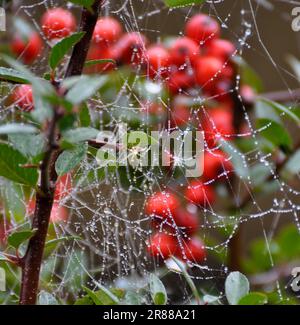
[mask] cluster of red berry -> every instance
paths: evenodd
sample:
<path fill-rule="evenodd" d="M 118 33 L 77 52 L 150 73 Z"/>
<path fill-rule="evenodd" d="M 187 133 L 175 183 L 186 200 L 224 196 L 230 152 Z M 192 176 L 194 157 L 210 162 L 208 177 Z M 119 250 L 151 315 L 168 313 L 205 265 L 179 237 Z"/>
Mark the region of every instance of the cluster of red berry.
<path fill-rule="evenodd" d="M 220 38 L 221 28 L 218 22 L 210 16 L 203 14 L 198 14 L 189 19 L 185 27 L 185 35 L 175 38 L 172 42 L 151 44 L 143 34 L 136 32 L 125 33 L 123 28 L 119 21 L 112 17 L 106 17 L 98 20 L 93 36 L 87 59 L 92 60 L 114 59 L 114 62 L 103 62 L 88 68 L 88 72 L 99 73 L 108 72 L 121 65 L 128 65 L 148 78 L 165 86 L 170 91 L 171 113 L 171 126 L 184 127 L 191 123 L 191 110 L 188 105 L 182 104 L 181 97 L 189 97 L 195 89 L 201 97 L 213 99 L 213 105 L 200 109 L 196 117 L 197 128 L 204 131 L 205 136 L 206 150 L 204 156 L 204 173 L 201 179 L 192 180 L 185 190 L 185 201 L 198 206 L 212 205 L 216 199 L 213 186 L 208 184 L 224 179 L 232 173 L 233 167 L 228 156 L 215 146 L 220 139 L 231 140 L 234 136 L 235 132 L 233 120 L 234 106 L 230 90 L 234 89 L 235 67 L 231 59 L 237 51 L 236 47 L 229 41 Z M 153 218 L 155 226 L 169 231 L 158 232 L 151 238 L 149 251 L 154 255 L 160 254 L 164 258 L 174 254 L 188 260 L 201 261 L 205 255 L 204 246 L 200 240 L 193 236 L 199 227 L 199 221 L 197 216 L 179 207 L 179 199 L 169 192 L 159 192 L 150 197 L 146 204 L 146 213 Z M 50 9 L 42 16 L 41 25 L 44 35 L 49 41 L 64 38 L 76 30 L 76 19 L 69 11 L 61 8 Z M 26 41 L 17 36 L 12 43 L 12 50 L 16 55 L 20 55 L 27 64 L 36 59 L 42 48 L 42 41 L 37 33 L 33 33 Z M 33 107 L 32 88 L 28 85 L 23 85 L 15 88 L 12 97 L 19 108 L 25 111 L 30 111 Z M 165 108 L 155 102 L 146 105 L 147 113 L 154 115 L 165 115 Z M 244 86 L 248 98 L 253 95 L 251 88 Z"/>
<path fill-rule="evenodd" d="M 185 209 L 180 208 L 180 203 L 178 198 L 170 192 L 158 192 L 151 196 L 148 200 L 145 207 L 146 214 L 152 217 L 152 224 L 154 228 L 158 229 L 158 232 L 151 236 L 149 243 L 148 250 L 151 255 L 162 257 L 164 260 L 173 255 L 185 260 L 199 263 L 203 261 L 206 255 L 205 247 L 201 240 L 194 236 L 199 228 L 199 221 L 197 215 L 192 213 Z"/>

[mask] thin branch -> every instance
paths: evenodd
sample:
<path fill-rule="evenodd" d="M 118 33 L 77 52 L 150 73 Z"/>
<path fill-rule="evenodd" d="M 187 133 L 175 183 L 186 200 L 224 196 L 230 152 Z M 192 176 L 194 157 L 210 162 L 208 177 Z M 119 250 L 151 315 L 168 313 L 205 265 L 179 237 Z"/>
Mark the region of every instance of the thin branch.
<path fill-rule="evenodd" d="M 55 169 L 55 163 L 58 157 L 61 152 L 56 141 L 59 136 L 57 125 L 63 114 L 62 110 L 58 107 L 54 107 L 54 115 L 48 126 L 46 131 L 47 147 L 44 157 L 40 166 L 40 183 L 36 195 L 36 204 L 32 226 L 37 229 L 35 235 L 30 239 L 26 253 L 22 260 L 22 278 L 20 298 L 20 304 L 25 305 L 35 304 L 37 297 L 40 271 L 51 212 L 53 206 L 55 186 L 57 179 L 57 175 Z M 93 13 L 83 8 L 80 26 L 80 31 L 85 32 L 85 35 L 79 43 L 74 48 L 65 77 L 69 77 L 81 74 L 83 69 L 92 35 L 98 18 L 98 14 L 101 7 L 102 1 L 95 1 L 93 8 Z M 58 87 L 58 93 L 60 92 L 59 85 L 55 85 Z"/>

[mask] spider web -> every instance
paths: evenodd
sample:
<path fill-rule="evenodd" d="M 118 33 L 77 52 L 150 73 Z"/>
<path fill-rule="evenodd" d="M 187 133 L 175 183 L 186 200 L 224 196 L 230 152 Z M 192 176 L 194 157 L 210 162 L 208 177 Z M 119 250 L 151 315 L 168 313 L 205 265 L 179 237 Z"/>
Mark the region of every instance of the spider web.
<path fill-rule="evenodd" d="M 72 190 L 58 203 L 69 210 L 69 218 L 67 223 L 52 225 L 57 237 L 80 236 L 80 239 L 63 242 L 58 249 L 47 258 L 43 265 L 41 286 L 46 290 L 50 290 L 64 301 L 74 300 L 80 296 L 82 285 L 88 284 L 96 289 L 100 283 L 110 287 L 122 287 L 133 291 L 146 288 L 148 275 L 155 270 L 160 274 L 170 294 L 172 302 L 193 303 L 193 298 L 182 274 L 172 272 L 161 260 L 149 256 L 146 252 L 148 240 L 153 231 L 150 218 L 144 214 L 145 200 L 158 190 L 163 191 L 171 189 L 180 199 L 184 200 L 183 187 L 189 184 L 190 178 L 178 177 L 175 170 L 167 171 L 162 168 L 133 169 L 128 167 L 111 171 L 100 168 L 95 159 L 86 159 L 73 174 Z M 227 174 L 221 183 L 216 179 L 210 180 L 208 184 L 215 185 L 220 204 L 197 209 L 201 221 L 199 235 L 204 242 L 208 255 L 204 262 L 200 264 L 189 262 L 187 271 L 203 293 L 212 294 L 223 297 L 222 286 L 228 270 L 227 260 L 229 244 L 241 226 L 253 229 L 253 223 L 259 236 L 262 232 L 269 254 L 270 267 L 274 267 L 271 250 L 269 246 L 282 218 L 292 219 L 300 231 L 298 212 L 300 207 L 297 201 L 300 192 L 293 187 L 277 177 L 271 154 L 263 151 L 259 145 L 262 131 L 267 127 L 257 129 L 241 97 L 238 97 L 247 129 L 235 135 L 236 139 L 252 139 L 255 147 L 241 153 L 236 151 L 236 147 L 227 141 L 233 156 L 237 154 L 244 168 L 262 170 L 271 174 L 277 189 L 267 197 L 268 204 L 263 204 L 252 188 L 257 182 L 257 176 L 254 172 L 234 182 Z M 162 1 L 142 0 L 127 0 L 123 1 L 107 0 L 103 6 L 102 15 L 112 15 L 118 18 L 127 32 L 137 31 L 147 35 L 153 42 L 162 40 L 174 28 L 173 36 L 182 36 L 184 23 L 195 13 L 202 10 L 218 20 L 226 37 L 238 46 L 232 58 L 242 57 L 249 51 L 255 51 L 261 57 L 271 63 L 286 89 L 293 93 L 286 80 L 287 72 L 273 58 L 262 38 L 256 16 L 259 10 L 273 10 L 276 16 L 276 7 L 269 1 L 230 1 L 208 1 L 202 6 L 193 6 L 186 8 L 168 9 Z M 121 69 L 117 74 L 121 84 L 113 96 L 99 96 L 89 101 L 88 105 L 92 118 L 92 122 L 101 129 L 114 128 L 127 114 L 138 115 L 145 96 L 137 91 L 144 76 L 137 73 L 131 81 Z M 15 15 L 27 19 L 47 42 L 39 26 L 39 18 L 42 12 L 56 6 L 68 7 L 79 15 L 79 10 L 76 6 L 55 1 L 38 1 L 19 1 L 15 9 Z M 229 198 L 238 208 L 240 197 L 249 193 L 251 209 L 241 211 L 240 217 L 226 213 L 222 205 Z M 198 104 L 191 109 L 190 124 L 201 110 L 205 115 L 207 108 L 201 103 L 202 99 L 200 95 L 193 98 Z M 44 52 L 33 65 L 33 70 L 40 74 L 44 72 L 41 67 L 47 66 L 47 56 Z M 1 108 L 1 120 L 15 119 L 13 107 Z M 169 101 L 160 97 L 160 102 L 167 111 L 169 119 L 172 115 L 172 107 Z M 30 221 L 27 214 L 24 221 L 12 220 L 14 231 Z M 240 89 L 241 75 L 237 74 L 234 87 L 226 93 L 231 94 Z M 251 46 L 252 38 L 258 39 L 256 49 Z M 278 295 L 282 297 L 282 288 L 277 281 Z M 182 247 L 182 237 L 177 233 L 178 244 Z M 190 212 L 195 210 L 194 205 L 187 205 Z M 4 104 L 9 95 L 1 97 Z M 293 1 L 281 1 L 287 4 L 293 5 Z M 105 122 L 105 116 L 109 116 L 109 122 Z M 144 303 L 150 303 L 146 295 Z M 218 146 L 223 150 L 223 143 Z M 0 187 L 5 187 L 5 180 Z M 219 100 L 215 97 L 207 99 Z M 177 285 L 174 289 L 174 280 Z"/>

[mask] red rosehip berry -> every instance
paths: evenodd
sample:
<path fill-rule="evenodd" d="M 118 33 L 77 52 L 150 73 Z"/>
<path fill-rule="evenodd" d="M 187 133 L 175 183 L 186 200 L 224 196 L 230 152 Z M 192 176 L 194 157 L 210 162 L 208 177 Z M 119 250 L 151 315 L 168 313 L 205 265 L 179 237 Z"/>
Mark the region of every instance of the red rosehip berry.
<path fill-rule="evenodd" d="M 151 255 L 156 257 L 158 256 L 164 258 L 162 259 L 166 259 L 171 256 L 176 254 L 178 247 L 175 237 L 164 233 L 157 233 L 151 237 L 149 242 L 148 251 Z"/>
<path fill-rule="evenodd" d="M 229 158 L 223 151 L 219 150 L 216 150 L 212 151 L 206 151 L 204 155 L 204 166 L 203 177 L 207 179 L 208 180 L 217 179 L 217 177 L 225 172 L 228 174 L 233 171 L 233 166 Z"/>
<path fill-rule="evenodd" d="M 145 65 L 145 55 L 147 42 L 147 38 L 143 35 L 139 33 L 135 32 L 124 34 L 115 45 L 115 51 L 117 54 L 118 61 L 125 64 L 141 65 Z"/>
<path fill-rule="evenodd" d="M 41 38 L 38 33 L 33 33 L 28 37 L 24 37 L 24 38 L 20 35 L 15 35 L 13 38 L 11 45 L 11 49 L 14 54 L 22 59 L 22 61 L 26 64 L 30 64 L 38 57 L 42 50 L 43 44 Z"/>
<path fill-rule="evenodd" d="M 119 21 L 112 17 L 106 17 L 98 20 L 93 34 L 93 42 L 94 42 L 100 45 L 107 46 L 114 43 L 121 37 L 123 30 L 122 26 L 119 22 Z"/>
<path fill-rule="evenodd" d="M 232 91 L 234 87 L 232 80 L 226 78 L 222 78 L 222 79 L 212 85 L 213 86 L 208 88 L 210 89 L 206 89 L 207 95 L 220 102 L 228 104 L 231 102 L 230 106 L 233 107 L 232 95 Z"/>
<path fill-rule="evenodd" d="M 50 222 L 55 224 L 58 223 L 65 223 L 68 221 L 69 215 L 67 208 L 56 203 L 54 203 L 52 207 L 52 209 L 50 217 Z"/>
<path fill-rule="evenodd" d="M 155 78 L 157 76 L 165 76 L 167 75 L 170 64 L 170 55 L 169 53 L 163 46 L 159 45 L 154 45 L 150 47 L 147 50 L 146 54 L 145 54 L 148 65 L 148 70 L 147 72 L 151 78 Z"/>
<path fill-rule="evenodd" d="M 186 259 L 191 262 L 198 263 L 200 263 L 204 261 L 206 257 L 206 251 L 204 243 L 199 239 L 195 237 L 190 240 L 186 242 L 184 242 L 183 246 L 183 252 L 181 252 L 180 257 L 181 257 L 185 260 Z"/>
<path fill-rule="evenodd" d="M 255 100 L 256 94 L 254 90 L 251 86 L 247 85 L 242 85 L 240 89 L 240 94 L 244 103 L 247 105 L 253 104 Z"/>
<path fill-rule="evenodd" d="M 199 46 L 192 40 L 186 37 L 182 37 L 175 40 L 170 49 L 170 52 L 171 60 L 174 65 L 181 66 L 185 64 L 190 65 L 194 63 L 196 59 L 199 54 Z"/>
<path fill-rule="evenodd" d="M 188 186 L 185 191 L 185 196 L 187 200 L 197 205 L 201 205 L 203 206 L 209 204 L 213 204 L 215 200 L 215 196 L 213 188 L 211 186 L 203 184 L 203 182 L 199 180 L 194 180 Z"/>
<path fill-rule="evenodd" d="M 218 22 L 216 20 L 209 16 L 204 14 L 198 14 L 194 16 L 187 22 L 185 30 L 185 35 L 192 39 L 199 44 L 203 44 L 204 42 L 208 42 L 214 39 L 219 37 L 220 33 L 220 26 Z"/>
<path fill-rule="evenodd" d="M 176 196 L 175 197 L 172 193 L 166 192 L 158 192 L 149 197 L 146 203 L 145 210 L 146 214 L 150 216 L 157 216 L 161 218 L 166 218 L 174 215 L 176 211 L 179 206 L 179 202 Z"/>
<path fill-rule="evenodd" d="M 205 135 L 205 139 L 209 147 L 214 146 L 222 137 L 224 140 L 228 140 L 232 138 L 235 132 L 233 124 L 233 112 L 229 110 L 220 109 L 219 107 L 214 109 L 210 109 L 205 117 L 204 122 L 203 120 L 202 125 Z"/>
<path fill-rule="evenodd" d="M 69 217 L 69 214 L 67 208 L 61 205 L 60 206 L 57 202 L 53 202 L 55 203 L 53 204 L 50 216 L 50 222 L 53 223 L 67 222 Z M 33 216 L 35 209 L 36 201 L 33 199 L 27 203 L 26 211 L 29 216 Z"/>
<path fill-rule="evenodd" d="M 174 220 L 177 226 L 180 230 L 188 235 L 192 235 L 196 233 L 199 228 L 200 225 L 198 216 L 184 209 L 180 209 L 175 213 L 174 218 Z"/>
<path fill-rule="evenodd" d="M 63 38 L 70 35 L 71 33 L 75 31 L 76 27 L 76 20 L 71 12 L 62 8 L 54 8 L 46 11 L 41 19 L 41 23 L 42 29 L 46 37 L 50 40 Z"/>
<path fill-rule="evenodd" d="M 227 40 L 221 39 L 216 39 L 209 43 L 205 49 L 205 51 L 206 55 L 216 57 L 221 59 L 225 61 L 229 60 L 236 51 L 236 48 L 233 43 Z"/>
<path fill-rule="evenodd" d="M 181 105 L 175 105 L 171 112 L 171 125 L 174 127 L 183 127 L 187 125 L 189 121 L 191 116 L 191 112 L 189 108 L 187 106 Z"/>
<path fill-rule="evenodd" d="M 34 107 L 33 95 L 32 91 L 32 87 L 31 85 L 27 85 L 23 84 L 25 85 L 20 85 L 15 88 L 12 93 L 12 98 L 13 104 L 17 106 L 20 109 L 25 112 L 27 112 L 31 111 Z"/>
<path fill-rule="evenodd" d="M 87 59 L 88 61 L 101 60 L 105 60 L 110 59 L 114 60 L 116 59 L 116 55 L 113 47 L 102 48 L 97 44 L 92 44 L 87 55 Z M 112 62 L 107 62 L 105 63 L 100 63 L 90 66 L 85 69 L 87 73 L 100 73 L 107 72 L 113 70 L 116 66 L 116 64 Z"/>
<path fill-rule="evenodd" d="M 72 175 L 69 173 L 59 177 L 59 178 L 56 184 L 54 196 L 54 200 L 59 202 L 70 194 L 73 188 L 72 185 Z"/>
<path fill-rule="evenodd" d="M 168 80 L 167 85 L 168 83 L 168 88 L 172 94 L 175 94 L 180 93 L 193 87 L 195 83 L 195 79 L 193 71 L 189 70 L 179 70 L 172 72 Z"/>
<path fill-rule="evenodd" d="M 199 58 L 198 58 L 195 65 L 195 75 L 196 81 L 200 86 L 208 88 L 213 87 L 213 86 L 220 78 L 224 69 L 222 60 L 218 58 L 213 57 L 209 56 L 204 56 Z"/>

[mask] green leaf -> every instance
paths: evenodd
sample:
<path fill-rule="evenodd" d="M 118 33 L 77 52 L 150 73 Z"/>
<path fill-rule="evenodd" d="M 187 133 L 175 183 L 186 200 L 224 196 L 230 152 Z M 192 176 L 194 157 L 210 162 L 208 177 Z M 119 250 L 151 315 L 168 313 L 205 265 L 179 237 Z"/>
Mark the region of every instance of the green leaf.
<path fill-rule="evenodd" d="M 44 151 L 45 144 L 45 140 L 43 135 L 41 134 L 33 135 L 35 134 L 21 134 L 23 135 L 11 134 L 13 135 L 9 135 L 9 140 L 13 147 L 22 153 L 24 156 L 29 157 L 34 157 L 40 154 Z"/>
<path fill-rule="evenodd" d="M 297 259 L 300 253 L 300 235 L 299 231 L 295 225 L 290 225 L 281 230 L 280 234 L 278 236 L 277 242 L 279 246 L 280 250 L 280 256 L 281 260 L 287 261 L 287 262 L 293 259 Z"/>
<path fill-rule="evenodd" d="M 38 304 L 41 305 L 59 305 L 59 304 L 56 298 L 51 294 L 43 290 L 41 291 L 40 292 L 38 298 Z"/>
<path fill-rule="evenodd" d="M 99 64 L 104 64 L 109 63 L 116 64 L 116 61 L 112 59 L 98 59 L 96 60 L 89 60 L 85 62 L 85 67 L 88 67 Z"/>
<path fill-rule="evenodd" d="M 287 149 L 291 149 L 292 145 L 292 139 L 285 127 L 279 115 L 277 110 L 274 105 L 270 105 L 267 101 L 263 100 L 258 100 L 255 105 L 256 127 L 260 129 L 259 132 L 263 137 L 269 141 L 274 145 L 283 147 Z"/>
<path fill-rule="evenodd" d="M 23 84 L 28 84 L 29 82 L 28 80 L 23 74 L 16 70 L 8 68 L 2 67 L 0 67 L 0 81 L 9 81 L 14 83 Z"/>
<path fill-rule="evenodd" d="M 80 126 L 83 127 L 89 127 L 87 126 L 91 125 L 91 119 L 89 110 L 87 105 L 85 104 L 83 104 L 81 109 L 80 110 L 79 114 Z"/>
<path fill-rule="evenodd" d="M 107 79 L 107 77 L 106 76 L 94 77 L 84 75 L 79 78 L 75 84 L 68 92 L 66 96 L 66 99 L 74 105 L 77 105 L 86 100 L 91 98 L 105 83 Z"/>
<path fill-rule="evenodd" d="M 288 117 L 299 125 L 300 125 L 300 119 L 290 108 L 283 105 L 279 103 L 263 98 L 261 98 L 260 101 L 270 106 L 274 109 L 280 113 L 283 113 L 288 116 Z"/>
<path fill-rule="evenodd" d="M 82 288 L 87 292 L 88 296 L 92 299 L 96 306 L 97 305 L 115 305 L 120 303 L 119 298 L 113 293 L 109 290 L 107 289 L 103 286 L 99 284 L 96 285 L 101 288 L 99 289 L 101 290 L 93 291 L 85 287 Z"/>
<path fill-rule="evenodd" d="M 293 144 L 292 139 L 288 132 L 286 130 L 284 126 L 274 121 L 266 119 L 257 119 L 256 124 L 257 128 L 260 129 L 260 134 L 274 145 L 277 147 L 282 147 L 286 149 L 291 149 Z"/>
<path fill-rule="evenodd" d="M 199 302 L 200 302 L 200 296 L 196 286 L 193 280 L 186 270 L 183 262 L 174 257 L 172 257 L 172 259 L 180 270 L 180 271 L 183 275 L 189 286 L 193 294 L 195 299 Z"/>
<path fill-rule="evenodd" d="M 29 230 L 17 232 L 12 233 L 8 238 L 8 244 L 13 247 L 17 249 L 23 243 L 33 237 L 36 232 L 36 231 L 34 228 L 33 230 Z"/>
<path fill-rule="evenodd" d="M 166 290 L 162 282 L 156 275 L 152 274 L 150 276 L 149 283 L 151 296 L 153 301 L 155 305 L 166 305 L 168 299 L 167 295 Z"/>
<path fill-rule="evenodd" d="M 23 186 L 10 181 L 6 181 L 3 185 L 1 193 L 1 195 L 7 215 L 19 224 L 24 223 L 24 218 L 26 211 L 24 202 L 25 200 Z"/>
<path fill-rule="evenodd" d="M 94 4 L 95 0 L 68 0 L 71 2 L 77 5 L 80 5 L 90 10 L 92 9 L 92 5 Z"/>
<path fill-rule="evenodd" d="M 85 141 L 92 139 L 94 139 L 98 136 L 99 132 L 97 129 L 92 128 L 88 127 L 87 128 L 83 127 L 85 128 L 79 128 L 70 130 L 64 133 L 64 140 L 71 143 L 77 143 Z"/>
<path fill-rule="evenodd" d="M 165 0 L 166 5 L 170 7 L 174 7 L 187 6 L 192 5 L 201 4 L 205 2 L 205 0 Z"/>
<path fill-rule="evenodd" d="M 81 145 L 78 145 L 75 149 L 71 150 L 67 150 L 62 153 L 58 158 L 55 165 L 56 171 L 59 176 L 61 176 L 71 171 L 85 158 L 87 151 L 88 146 L 85 144 Z"/>
<path fill-rule="evenodd" d="M 142 305 L 143 299 L 143 298 L 139 293 L 132 291 L 127 291 L 125 297 L 125 304 L 128 305 Z"/>
<path fill-rule="evenodd" d="M 243 297 L 239 300 L 238 305 L 264 305 L 268 303 L 268 298 L 265 294 L 257 292 L 252 292 Z"/>
<path fill-rule="evenodd" d="M 71 48 L 81 40 L 85 33 L 83 32 L 78 32 L 80 33 L 75 33 L 65 38 L 60 41 L 52 48 L 49 59 L 49 64 L 52 70 L 54 70 L 58 66 L 60 62 L 64 57 L 70 50 Z"/>
<path fill-rule="evenodd" d="M 76 300 L 74 304 L 75 305 L 94 305 L 93 301 L 89 296 L 86 296 L 82 297 Z"/>
<path fill-rule="evenodd" d="M 33 169 L 27 169 L 20 166 L 27 163 L 27 159 L 18 151 L 14 149 L 10 146 L 4 143 L 0 143 L 0 175 L 17 183 L 26 185 L 35 186 L 37 182 L 38 178 L 38 174 L 37 170 Z"/>
<path fill-rule="evenodd" d="M 30 134 L 35 133 L 39 130 L 37 128 L 31 125 L 24 124 L 18 123 L 8 123 L 10 124 L 1 125 L 0 128 L 0 134 Z"/>
<path fill-rule="evenodd" d="M 250 289 L 248 278 L 247 280 L 246 276 L 239 272 L 231 272 L 226 279 L 225 284 L 225 291 L 226 297 L 230 305 L 237 305 L 242 297 L 246 296 L 249 292 L 249 287 Z"/>

